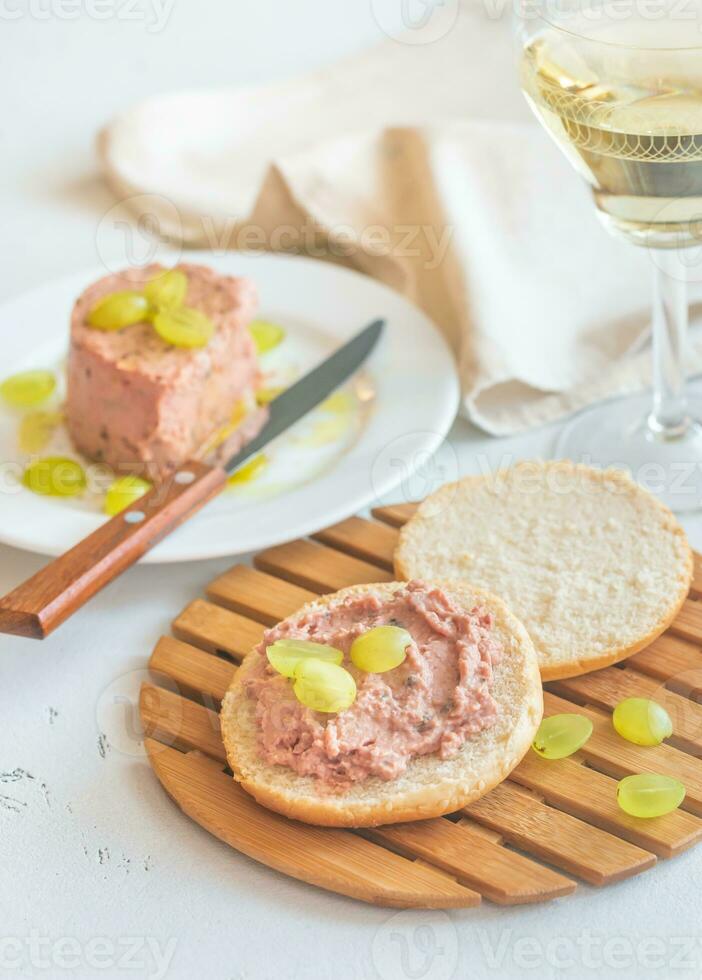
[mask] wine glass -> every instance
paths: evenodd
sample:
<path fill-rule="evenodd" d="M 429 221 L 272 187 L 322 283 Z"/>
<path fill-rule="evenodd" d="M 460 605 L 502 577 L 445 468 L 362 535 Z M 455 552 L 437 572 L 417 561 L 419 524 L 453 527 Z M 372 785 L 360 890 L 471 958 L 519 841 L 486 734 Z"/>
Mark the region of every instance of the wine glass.
<path fill-rule="evenodd" d="M 533 0 L 517 17 L 518 51 L 521 87 L 536 116 L 591 188 L 598 215 L 609 232 L 649 251 L 654 279 L 652 328 L 653 394 L 617 398 L 581 412 L 565 425 L 558 438 L 557 454 L 594 465 L 624 467 L 679 512 L 702 507 L 702 402 L 687 390 L 685 368 L 688 320 L 687 283 L 702 240 L 702 0 L 682 5 L 676 0 L 630 0 L 628 6 L 611 0 L 541 0 Z"/>

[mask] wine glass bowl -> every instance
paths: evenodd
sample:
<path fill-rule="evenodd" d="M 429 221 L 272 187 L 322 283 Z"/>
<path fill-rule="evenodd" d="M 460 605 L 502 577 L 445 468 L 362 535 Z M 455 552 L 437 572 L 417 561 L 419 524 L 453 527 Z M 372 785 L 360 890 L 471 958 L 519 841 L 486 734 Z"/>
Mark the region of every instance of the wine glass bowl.
<path fill-rule="evenodd" d="M 519 72 L 522 89 L 535 115 L 591 189 L 597 212 L 608 232 L 649 251 L 654 275 L 653 334 L 653 396 L 619 399 L 583 412 L 564 427 L 558 441 L 559 454 L 601 465 L 621 465 L 660 494 L 677 511 L 702 507 L 702 427 L 686 391 L 685 360 L 687 338 L 686 251 L 702 241 L 702 0 L 692 5 L 696 20 L 674 0 L 662 0 L 653 7 L 633 0 L 626 9 L 603 0 L 562 0 L 546 9 L 530 7 L 517 20 Z"/>

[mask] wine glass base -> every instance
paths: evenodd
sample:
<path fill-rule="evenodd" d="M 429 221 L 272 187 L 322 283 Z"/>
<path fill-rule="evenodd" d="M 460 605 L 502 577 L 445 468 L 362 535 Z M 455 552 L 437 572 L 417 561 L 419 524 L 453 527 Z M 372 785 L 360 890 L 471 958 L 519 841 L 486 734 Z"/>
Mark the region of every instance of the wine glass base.
<path fill-rule="evenodd" d="M 702 390 L 691 385 L 689 393 L 690 423 L 684 432 L 675 438 L 667 439 L 653 433 L 648 423 L 651 406 L 651 393 L 646 393 L 612 400 L 581 412 L 565 424 L 558 436 L 555 449 L 557 456 L 601 468 L 614 467 L 628 471 L 635 480 L 678 513 L 702 509 L 702 420 Z"/>

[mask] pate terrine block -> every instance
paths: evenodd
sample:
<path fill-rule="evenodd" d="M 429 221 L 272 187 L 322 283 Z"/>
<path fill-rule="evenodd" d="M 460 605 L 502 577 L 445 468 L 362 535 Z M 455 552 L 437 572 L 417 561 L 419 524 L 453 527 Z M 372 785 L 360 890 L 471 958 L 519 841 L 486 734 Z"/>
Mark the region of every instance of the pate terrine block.
<path fill-rule="evenodd" d="M 202 454 L 218 430 L 229 423 L 238 404 L 256 405 L 253 394 L 259 378 L 255 345 L 247 327 L 257 307 L 257 291 L 251 280 L 221 275 L 201 265 L 183 264 L 176 267 L 187 276 L 186 307 L 203 312 L 215 327 L 209 343 L 199 348 L 175 347 L 162 339 L 147 320 L 116 330 L 95 329 L 89 322 L 90 312 L 103 297 L 126 290 L 138 290 L 164 270 L 158 264 L 106 276 L 92 285 L 79 297 L 72 312 L 66 413 L 69 431 L 77 450 L 93 460 L 106 463 L 118 473 L 134 472 L 161 481 L 188 459 Z M 261 411 L 254 411 L 242 424 L 240 443 L 251 437 L 264 420 Z"/>

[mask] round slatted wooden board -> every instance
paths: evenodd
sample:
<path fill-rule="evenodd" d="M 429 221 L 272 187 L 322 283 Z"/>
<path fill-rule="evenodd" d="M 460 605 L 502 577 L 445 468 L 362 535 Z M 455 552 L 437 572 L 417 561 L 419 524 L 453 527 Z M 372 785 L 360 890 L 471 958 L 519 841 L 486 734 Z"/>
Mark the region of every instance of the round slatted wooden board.
<path fill-rule="evenodd" d="M 702 693 L 702 559 L 697 558 L 691 596 L 669 631 L 626 663 L 574 679 L 549 683 L 545 696 L 546 715 L 575 709 L 593 719 L 594 733 L 582 750 L 571 758 L 548 763 L 530 751 L 510 777 L 480 801 L 449 817 L 358 832 L 309 827 L 260 808 L 230 777 L 219 730 L 218 707 L 241 658 L 260 640 L 264 629 L 293 612 L 312 596 L 359 583 L 391 580 L 392 556 L 398 529 L 411 515 L 415 504 L 376 509 L 373 521 L 353 517 L 313 537 L 266 550 L 256 557 L 253 568 L 238 564 L 208 586 L 206 599 L 196 599 L 175 619 L 172 636 L 161 638 L 149 659 L 155 680 L 143 687 L 140 706 L 149 760 L 166 791 L 189 817 L 232 847 L 273 868 L 317 886 L 383 906 L 429 908 L 476 906 L 484 898 L 500 904 L 536 903 L 572 893 L 579 879 L 599 887 L 635 875 L 695 844 L 702 836 L 702 706 L 695 701 Z M 660 819 L 644 820 L 628 817 L 616 806 L 616 779 L 639 771 L 655 771 L 679 777 L 688 788 L 684 808 Z M 611 710 L 618 701 L 630 695 L 653 696 L 666 707 L 674 720 L 674 737 L 656 748 L 642 748 L 622 740 L 612 729 Z"/>

